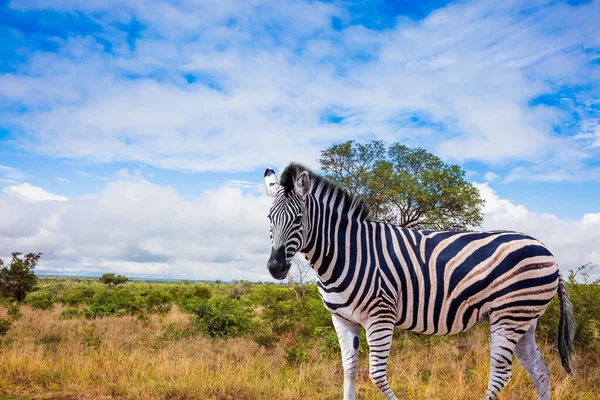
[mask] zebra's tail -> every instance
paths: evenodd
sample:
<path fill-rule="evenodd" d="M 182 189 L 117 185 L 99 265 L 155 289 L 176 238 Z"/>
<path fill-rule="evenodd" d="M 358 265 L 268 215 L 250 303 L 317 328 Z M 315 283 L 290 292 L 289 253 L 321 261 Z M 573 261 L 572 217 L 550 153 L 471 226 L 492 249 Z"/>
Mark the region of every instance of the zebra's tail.
<path fill-rule="evenodd" d="M 560 304 L 560 316 L 558 332 L 558 349 L 562 365 L 567 372 L 572 375 L 571 365 L 573 356 L 573 340 L 575 335 L 576 325 L 572 304 L 568 296 L 562 277 L 559 277 L 558 293 Z"/>

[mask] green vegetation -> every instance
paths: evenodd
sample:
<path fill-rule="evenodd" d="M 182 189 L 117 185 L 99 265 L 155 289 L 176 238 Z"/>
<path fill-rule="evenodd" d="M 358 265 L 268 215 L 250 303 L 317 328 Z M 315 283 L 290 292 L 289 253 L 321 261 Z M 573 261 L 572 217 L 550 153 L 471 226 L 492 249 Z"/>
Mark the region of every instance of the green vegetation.
<path fill-rule="evenodd" d="M 592 279 L 591 275 L 596 271 L 598 267 L 591 264 L 587 264 L 574 271 L 570 271 L 566 283 L 568 294 L 573 305 L 577 327 L 575 342 L 576 348 L 600 351 L 600 278 Z M 557 323 L 560 313 L 560 304 L 556 296 L 538 322 L 538 334 L 549 340 L 554 341 L 556 336 L 558 327 Z"/>
<path fill-rule="evenodd" d="M 34 309 L 46 310 L 58 305 L 66 307 L 59 314 L 60 320 L 84 319 L 93 320 L 114 316 L 132 316 L 143 322 L 150 315 L 165 316 L 175 304 L 188 315 L 192 326 L 186 334 L 166 333 L 165 337 L 173 338 L 198 334 L 213 338 L 223 338 L 250 336 L 265 348 L 277 343 L 284 343 L 291 353 L 298 352 L 297 344 L 312 341 L 316 347 L 322 342 L 333 342 L 334 333 L 330 314 L 324 309 L 315 284 L 285 286 L 267 283 L 236 282 L 227 284 L 219 283 L 205 283 L 191 284 L 187 282 L 153 283 L 137 281 L 116 285 L 107 285 L 96 280 L 86 279 L 74 280 L 67 278 L 41 278 L 37 288 L 26 297 L 25 302 Z M 339 350 L 335 344 L 321 347 L 335 353 Z M 294 356 L 294 363 L 302 357 Z"/>
<path fill-rule="evenodd" d="M 186 282 L 152 283 L 137 281 L 115 285 L 107 285 L 94 280 L 74 280 L 62 278 L 41 278 L 37 288 L 26 296 L 25 303 L 35 309 L 50 310 L 56 303 L 65 307 L 58 317 L 63 320 L 78 319 L 94 320 L 112 316 L 131 316 L 143 322 L 151 315 L 166 316 L 174 305 L 187 314 L 192 325 L 186 333 L 168 332 L 164 336 L 173 339 L 195 335 L 202 335 L 213 338 L 250 337 L 266 349 L 279 342 L 290 353 L 290 363 L 296 364 L 303 359 L 302 354 L 306 346 L 320 349 L 325 357 L 330 355 L 337 356 L 339 350 L 330 315 L 323 306 L 315 284 L 311 283 L 301 285 L 293 284 L 283 285 L 267 283 L 236 282 L 227 284 L 219 283 L 192 283 Z M 574 308 L 578 325 L 576 344 L 579 349 L 600 349 L 600 281 L 589 278 L 594 271 L 594 266 L 586 265 L 570 273 L 566 283 Z M 555 341 L 559 311 L 559 302 L 555 298 L 538 324 L 538 336 L 540 340 Z M 20 318 L 19 308 L 9 303 L 7 310 L 9 317 L 4 324 L 9 327 L 11 322 Z M 416 335 L 420 341 L 435 342 L 446 338 Z M 415 335 L 407 332 L 398 332 L 396 336 Z"/>
<path fill-rule="evenodd" d="M 112 287 L 118 286 L 118 285 L 126 283 L 128 280 L 128 278 L 122 275 L 116 275 L 113 273 L 104 273 L 99 279 L 100 282 Z"/>
<path fill-rule="evenodd" d="M 481 208 L 483 202 L 476 187 L 465 179 L 465 172 L 460 166 L 446 164 L 438 157 L 421 148 L 412 148 L 396 143 L 386 148 L 384 142 L 378 140 L 363 144 L 352 141 L 334 145 L 322 151 L 319 161 L 326 176 L 346 188 L 353 194 L 361 195 L 369 205 L 374 219 L 413 229 L 462 230 L 482 225 L 483 219 Z"/>
<path fill-rule="evenodd" d="M 10 319 L 6 318 L 0 318 L 0 336 L 4 336 L 9 330 L 12 326 L 12 322 Z"/>
<path fill-rule="evenodd" d="M 38 263 L 42 253 L 29 253 L 22 258 L 22 253 L 14 252 L 12 255 L 12 261 L 8 266 L 4 266 L 4 262 L 0 258 L 0 293 L 3 298 L 11 298 L 19 302 L 23 301 L 29 292 L 33 290 L 37 283 L 37 277 L 34 272 L 34 270 Z"/>

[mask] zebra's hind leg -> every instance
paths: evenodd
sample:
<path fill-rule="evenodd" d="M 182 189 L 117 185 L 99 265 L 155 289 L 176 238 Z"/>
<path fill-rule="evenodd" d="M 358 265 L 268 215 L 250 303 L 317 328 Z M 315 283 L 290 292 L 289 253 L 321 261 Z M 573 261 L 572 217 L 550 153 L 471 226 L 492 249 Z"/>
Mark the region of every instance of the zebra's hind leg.
<path fill-rule="evenodd" d="M 515 321 L 506 317 L 502 317 L 490 323 L 491 340 L 490 351 L 490 377 L 486 394 L 486 400 L 495 400 L 501 389 L 507 384 L 511 377 L 512 373 L 512 369 L 513 353 L 518 342 L 530 327 L 531 321 L 524 323 L 520 321 Z"/>
<path fill-rule="evenodd" d="M 550 371 L 540 352 L 535 340 L 535 335 L 536 323 L 534 323 L 518 342 L 515 349 L 515 353 L 520 363 L 526 370 L 534 383 L 537 392 L 538 400 L 550 400 Z"/>
<path fill-rule="evenodd" d="M 372 381 L 385 396 L 389 400 L 398 400 L 390 387 L 387 379 L 386 368 L 391 346 L 394 327 L 393 323 L 374 323 L 366 328 L 367 339 L 369 347 L 369 358 L 370 366 L 369 375 Z"/>

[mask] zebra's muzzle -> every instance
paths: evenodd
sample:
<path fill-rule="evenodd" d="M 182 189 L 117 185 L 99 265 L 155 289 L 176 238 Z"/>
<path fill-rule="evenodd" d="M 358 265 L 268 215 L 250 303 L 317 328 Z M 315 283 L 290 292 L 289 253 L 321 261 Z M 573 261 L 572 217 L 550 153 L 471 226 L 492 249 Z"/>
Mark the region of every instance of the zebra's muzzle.
<path fill-rule="evenodd" d="M 292 264 L 286 260 L 285 248 L 283 246 L 277 249 L 272 249 L 271 255 L 267 263 L 267 267 L 273 278 L 280 280 L 284 279 L 287 275 Z"/>

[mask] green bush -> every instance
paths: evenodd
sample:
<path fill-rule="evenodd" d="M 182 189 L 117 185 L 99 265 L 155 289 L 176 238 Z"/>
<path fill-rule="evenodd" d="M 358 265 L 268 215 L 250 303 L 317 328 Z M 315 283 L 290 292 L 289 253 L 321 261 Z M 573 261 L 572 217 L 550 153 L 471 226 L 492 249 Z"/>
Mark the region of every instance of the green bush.
<path fill-rule="evenodd" d="M 301 364 L 306 363 L 310 359 L 307 353 L 307 345 L 303 343 L 298 343 L 286 348 L 285 356 L 284 356 L 287 362 L 290 366 L 297 366 Z"/>
<path fill-rule="evenodd" d="M 254 332 L 253 338 L 255 342 L 259 345 L 268 349 L 274 347 L 280 339 L 277 335 L 273 334 L 273 333 L 263 329 L 261 329 Z"/>
<path fill-rule="evenodd" d="M 313 337 L 317 328 L 324 327 L 333 328 L 331 315 L 324 307 L 317 291 L 316 285 L 305 285 L 304 295 L 301 297 L 297 296 L 293 289 L 288 287 L 268 287 L 264 288 L 267 295 L 262 298 L 264 310 L 262 315 L 264 320 L 275 333 L 279 334 L 283 334 L 287 332 L 296 332 L 305 338 L 309 338 Z"/>
<path fill-rule="evenodd" d="M 25 299 L 25 302 L 30 305 L 33 309 L 37 309 L 46 310 L 52 308 L 54 304 L 54 301 L 51 293 L 48 291 L 42 290 L 44 291 L 35 291 L 28 294 Z"/>
<path fill-rule="evenodd" d="M 177 327 L 173 322 L 165 326 L 161 334 L 157 335 L 153 344 L 153 348 L 162 348 L 166 346 L 170 342 L 171 342 L 187 338 L 195 334 L 196 330 L 191 328 L 179 329 Z"/>
<path fill-rule="evenodd" d="M 158 291 L 150 291 L 145 297 L 145 308 L 148 313 L 155 313 L 161 315 L 165 315 L 169 313 L 172 307 L 172 300 L 171 296 L 168 292 Z"/>
<path fill-rule="evenodd" d="M 214 338 L 219 337 L 224 338 L 243 334 L 249 331 L 253 326 L 251 309 L 238 301 L 224 298 L 213 298 L 198 303 L 193 311 L 194 315 L 192 322 L 204 333 L 210 337 Z"/>
<path fill-rule="evenodd" d="M 253 287 L 251 282 L 244 281 L 242 282 L 237 282 L 229 284 L 228 291 L 228 297 L 233 300 L 238 300 L 249 293 Z"/>
<path fill-rule="evenodd" d="M 89 326 L 91 327 L 84 328 L 82 334 L 82 340 L 87 349 L 85 354 L 89 354 L 90 351 L 98 351 L 105 337 L 105 332 L 96 333 L 96 326 Z"/>
<path fill-rule="evenodd" d="M 0 336 L 3 336 L 9 331 L 12 326 L 12 322 L 10 319 L 6 318 L 0 318 Z"/>
<path fill-rule="evenodd" d="M 195 310 L 197 310 L 205 300 L 194 298 L 188 298 L 181 300 L 178 304 L 178 305 L 183 312 L 190 314 L 194 314 Z"/>
<path fill-rule="evenodd" d="M 320 351 L 321 357 L 324 358 L 335 358 L 339 356 L 341 349 L 339 343 L 338 337 L 334 329 L 329 327 L 317 327 L 315 330 L 314 335 L 317 339 L 317 347 Z"/>
<path fill-rule="evenodd" d="M 82 316 L 82 312 L 77 308 L 68 308 L 70 309 L 63 310 L 61 313 L 59 318 L 65 320 L 73 319 L 74 318 L 78 318 Z"/>
<path fill-rule="evenodd" d="M 198 299 L 202 300 L 206 300 L 211 298 L 212 294 L 210 290 L 206 287 L 202 286 L 198 286 L 194 288 L 193 292 L 193 296 Z"/>
<path fill-rule="evenodd" d="M 58 303 L 64 304 L 72 307 L 88 303 L 95 295 L 95 291 L 93 287 L 89 285 L 83 285 L 79 284 L 62 290 L 57 293 L 55 301 Z"/>
<path fill-rule="evenodd" d="M 20 320 L 23 316 L 18 306 L 13 304 L 9 304 L 8 306 L 7 304 L 7 313 L 9 317 L 12 321 L 16 321 Z"/>
<path fill-rule="evenodd" d="M 591 275 L 599 267 L 591 264 L 587 264 L 573 271 L 570 271 L 569 275 L 566 281 L 567 292 L 572 303 L 577 325 L 575 340 L 575 344 L 576 348 L 600 350 L 600 279 L 591 279 Z M 543 337 L 551 341 L 556 341 L 560 311 L 559 297 L 555 296 L 547 309 L 541 317 L 538 323 L 538 334 Z"/>

